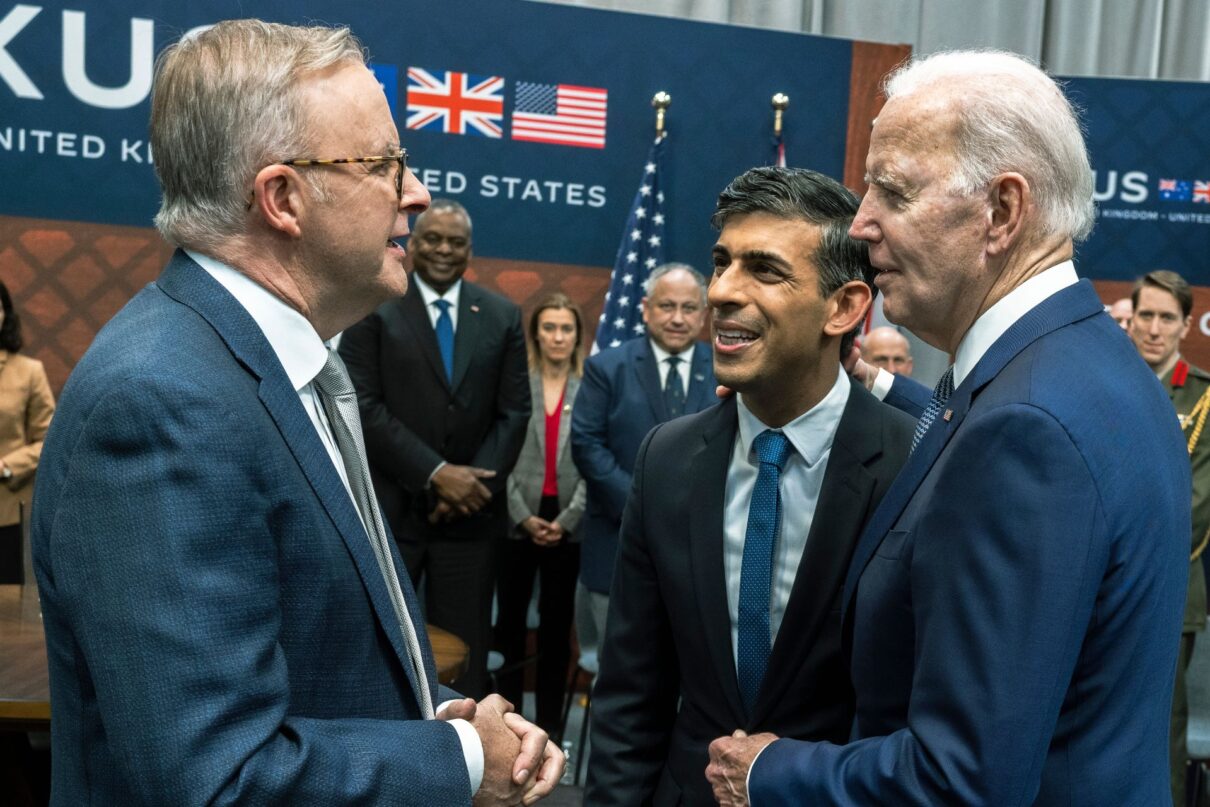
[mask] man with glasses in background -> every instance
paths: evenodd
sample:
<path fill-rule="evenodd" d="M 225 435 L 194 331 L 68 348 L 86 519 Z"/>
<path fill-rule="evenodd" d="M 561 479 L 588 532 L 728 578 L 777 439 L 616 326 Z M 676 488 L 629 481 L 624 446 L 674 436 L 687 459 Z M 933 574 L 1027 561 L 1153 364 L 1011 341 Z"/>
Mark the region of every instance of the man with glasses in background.
<path fill-rule="evenodd" d="M 710 346 L 697 341 L 706 317 L 706 282 L 700 273 L 684 263 L 669 263 L 653 268 L 646 283 L 646 293 L 641 303 L 647 338 L 635 338 L 599 353 L 585 362 L 584 375 L 573 411 L 571 433 L 573 459 L 587 485 L 586 511 L 581 524 L 582 541 L 580 582 L 577 588 L 577 637 L 582 649 L 596 647 L 602 637 L 619 538 L 623 509 L 630 492 L 634 463 L 642 440 L 654 426 L 671 419 L 700 411 L 718 403 Z"/>
<path fill-rule="evenodd" d="M 496 542 L 503 539 L 509 526 L 505 485 L 521 449 L 531 413 L 529 379 L 520 310 L 514 303 L 462 278 L 472 257 L 472 220 L 464 207 L 453 200 L 437 200 L 417 218 L 409 244 L 414 268 L 406 295 L 389 300 L 343 335 L 340 350 L 358 392 L 369 460 L 378 496 L 415 586 L 424 579 L 428 621 L 461 637 L 469 647 L 467 670 L 453 685 L 476 699 L 487 694 L 487 655 L 490 643 Z"/>
<path fill-rule="evenodd" d="M 498 697 L 476 703 L 440 686 L 419 606 L 370 486 L 353 388 L 343 365 L 326 341 L 408 286 L 399 241 L 408 234 L 408 216 L 426 209 L 429 195 L 409 172 L 387 101 L 348 29 L 293 27 L 246 20 L 219 24 L 170 46 L 157 63 L 150 132 L 163 199 L 156 226 L 178 249 L 156 282 L 143 290 L 102 330 L 69 379 L 44 449 L 33 516 L 34 561 L 46 628 L 53 716 L 53 804 L 380 804 L 449 805 L 530 803 L 551 790 L 562 770 L 562 753 Z"/>

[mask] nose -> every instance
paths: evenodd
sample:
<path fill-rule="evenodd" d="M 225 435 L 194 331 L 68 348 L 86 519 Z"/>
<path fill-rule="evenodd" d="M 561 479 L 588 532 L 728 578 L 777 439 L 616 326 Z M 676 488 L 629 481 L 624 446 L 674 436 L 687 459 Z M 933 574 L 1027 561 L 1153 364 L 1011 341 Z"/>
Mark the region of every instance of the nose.
<path fill-rule="evenodd" d="M 860 203 L 859 208 L 848 231 L 849 236 L 854 239 L 873 243 L 881 239 L 880 230 L 875 221 L 872 209 L 871 195 L 867 192 Z"/>
<path fill-rule="evenodd" d="M 416 215 L 427 209 L 432 201 L 429 191 L 415 176 L 409 168 L 405 174 L 403 192 L 399 201 L 399 208 L 408 215 Z"/>
<path fill-rule="evenodd" d="M 734 264 L 730 264 L 720 270 L 717 266 L 711 278 L 707 294 L 707 301 L 710 307 L 716 311 L 737 303 L 737 284 L 734 279 L 738 272 L 732 271 Z"/>

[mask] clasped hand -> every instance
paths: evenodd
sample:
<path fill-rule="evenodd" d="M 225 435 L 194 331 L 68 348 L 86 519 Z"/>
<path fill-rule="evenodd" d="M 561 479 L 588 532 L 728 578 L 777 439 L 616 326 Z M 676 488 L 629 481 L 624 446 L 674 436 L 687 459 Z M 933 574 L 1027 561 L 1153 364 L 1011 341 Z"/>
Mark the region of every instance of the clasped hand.
<path fill-rule="evenodd" d="M 431 485 L 438 498 L 438 502 L 429 516 L 429 523 L 442 523 L 472 515 L 487 505 L 492 500 L 492 492 L 479 480 L 495 478 L 496 471 L 471 466 L 457 465 L 446 463 L 433 474 Z"/>
<path fill-rule="evenodd" d="M 551 792 L 561 777 L 565 766 L 565 755 L 548 738 L 545 732 L 516 713 L 511 703 L 498 695 L 490 695 L 478 703 L 468 698 L 448 703 L 437 715 L 438 719 L 446 720 L 458 718 L 469 721 L 480 737 L 484 758 L 484 771 L 482 783 L 473 797 L 474 807 L 509 807 L 520 804 L 531 805 Z"/>

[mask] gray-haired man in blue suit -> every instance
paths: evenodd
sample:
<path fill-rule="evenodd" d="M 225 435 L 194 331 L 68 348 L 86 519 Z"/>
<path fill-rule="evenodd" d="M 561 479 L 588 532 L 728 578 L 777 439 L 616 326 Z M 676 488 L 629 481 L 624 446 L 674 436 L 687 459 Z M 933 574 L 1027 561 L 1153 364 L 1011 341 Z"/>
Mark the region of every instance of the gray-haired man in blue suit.
<path fill-rule="evenodd" d="M 369 485 L 355 399 L 343 365 L 325 341 L 407 287 L 399 239 L 408 234 L 408 215 L 426 209 L 429 195 L 409 172 L 386 100 L 348 29 L 298 28 L 247 20 L 216 25 L 171 47 L 158 61 L 150 131 L 164 197 L 157 226 L 179 249 L 163 273 L 105 327 L 70 378 L 45 446 L 33 522 L 34 558 L 47 635 L 53 719 L 52 801 L 56 804 L 382 804 L 451 805 L 528 803 L 550 791 L 562 770 L 562 754 L 499 697 L 475 703 L 440 687 L 418 603 Z"/>

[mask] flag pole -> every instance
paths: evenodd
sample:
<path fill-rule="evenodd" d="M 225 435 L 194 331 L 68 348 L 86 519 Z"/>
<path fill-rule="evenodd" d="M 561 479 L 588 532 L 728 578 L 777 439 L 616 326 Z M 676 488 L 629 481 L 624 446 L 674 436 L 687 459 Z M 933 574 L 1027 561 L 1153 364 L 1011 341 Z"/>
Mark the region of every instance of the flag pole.
<path fill-rule="evenodd" d="M 781 137 L 783 129 L 783 119 L 784 111 L 788 108 L 790 101 L 788 95 L 779 92 L 773 95 L 771 99 L 771 105 L 774 112 L 773 132 L 775 136 Z"/>
<path fill-rule="evenodd" d="M 656 116 L 655 129 L 657 138 L 664 136 L 665 132 L 666 109 L 671 105 L 672 99 L 668 92 L 660 91 L 655 94 L 652 99 L 651 104 L 656 111 Z"/>

